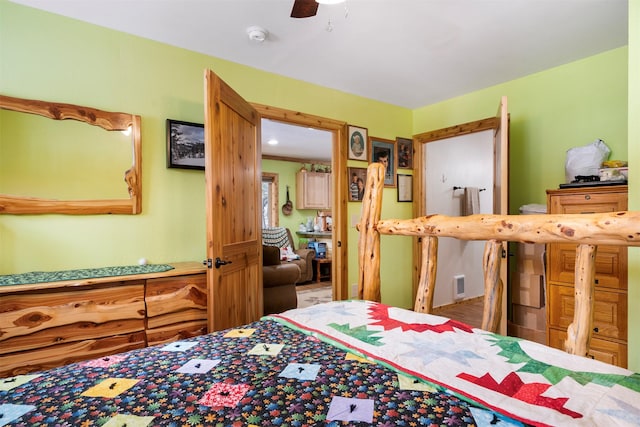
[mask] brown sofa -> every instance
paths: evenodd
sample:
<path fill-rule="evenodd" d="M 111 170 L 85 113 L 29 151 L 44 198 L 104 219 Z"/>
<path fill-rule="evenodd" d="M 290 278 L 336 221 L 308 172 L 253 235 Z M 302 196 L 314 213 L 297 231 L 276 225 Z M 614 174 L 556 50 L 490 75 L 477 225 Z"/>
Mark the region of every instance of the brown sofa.
<path fill-rule="evenodd" d="M 267 246 L 263 245 L 263 309 L 265 315 L 270 314 L 279 313 L 297 307 L 297 301 L 296 284 L 300 278 L 300 268 L 296 264 L 289 262 L 282 263 L 280 259 L 280 249 L 274 246 Z"/>
<path fill-rule="evenodd" d="M 314 249 L 302 248 L 296 249 L 291 231 L 288 228 L 282 227 L 263 228 L 262 244 L 269 246 L 275 246 L 279 248 L 291 247 L 294 253 L 299 256 L 299 259 L 290 261 L 288 262 L 298 265 L 300 272 L 300 278 L 298 283 L 304 283 L 312 280 L 313 276 L 313 260 L 316 255 Z"/>

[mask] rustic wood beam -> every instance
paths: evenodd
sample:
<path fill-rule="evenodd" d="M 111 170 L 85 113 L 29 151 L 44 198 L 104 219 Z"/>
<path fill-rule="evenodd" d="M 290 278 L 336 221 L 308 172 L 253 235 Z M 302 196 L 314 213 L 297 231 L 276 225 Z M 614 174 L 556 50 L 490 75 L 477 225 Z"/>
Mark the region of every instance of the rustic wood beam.
<path fill-rule="evenodd" d="M 604 245 L 640 246 L 640 212 L 624 211 L 590 214 L 552 214 L 530 215 L 503 215 L 479 214 L 461 217 L 453 217 L 442 215 L 433 215 L 410 219 L 387 219 L 379 221 L 376 228 L 382 234 L 391 234 L 411 236 L 420 236 L 431 235 L 441 237 L 451 237 L 463 240 L 488 240 L 511 241 L 525 243 L 578 243 Z"/>
<path fill-rule="evenodd" d="M 422 248 L 423 260 L 421 264 L 421 268 L 419 280 L 419 285 L 414 305 L 414 311 L 424 313 L 431 313 L 433 310 L 433 301 L 435 289 L 437 268 L 438 238 L 434 236 L 427 236 L 422 238 Z"/>
<path fill-rule="evenodd" d="M 574 294 L 574 315 L 572 323 L 568 326 L 567 333 L 567 337 L 565 341 L 565 351 L 571 354 L 576 354 L 582 356 L 586 356 L 590 347 L 591 332 L 593 328 L 593 317 L 595 278 L 595 259 L 597 251 L 597 246 L 586 244 L 579 244 L 576 249 L 575 279 Z"/>
<path fill-rule="evenodd" d="M 502 242 L 495 240 L 491 240 L 486 243 L 483 258 L 484 286 L 484 299 L 483 316 L 481 328 L 491 332 L 498 332 L 500 324 L 502 313 L 503 284 L 500 278 L 500 269 L 502 249 Z"/>
<path fill-rule="evenodd" d="M 359 266 L 358 287 L 358 298 L 368 300 L 381 302 L 380 281 L 380 235 L 376 226 L 380 219 L 382 204 L 382 193 L 384 186 L 385 167 L 381 164 L 375 163 L 369 166 L 368 170 L 362 209 L 362 216 L 357 228 L 360 232 L 358 247 Z"/>

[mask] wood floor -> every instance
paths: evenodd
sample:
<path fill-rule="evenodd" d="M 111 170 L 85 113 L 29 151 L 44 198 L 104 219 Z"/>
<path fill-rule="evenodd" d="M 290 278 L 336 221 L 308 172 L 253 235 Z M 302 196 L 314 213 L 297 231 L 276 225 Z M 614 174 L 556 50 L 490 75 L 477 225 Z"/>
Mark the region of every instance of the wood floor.
<path fill-rule="evenodd" d="M 483 311 L 483 297 L 472 298 L 442 307 L 434 308 L 433 313 L 434 314 L 446 317 L 463 322 L 473 327 L 479 328 L 481 326 Z"/>

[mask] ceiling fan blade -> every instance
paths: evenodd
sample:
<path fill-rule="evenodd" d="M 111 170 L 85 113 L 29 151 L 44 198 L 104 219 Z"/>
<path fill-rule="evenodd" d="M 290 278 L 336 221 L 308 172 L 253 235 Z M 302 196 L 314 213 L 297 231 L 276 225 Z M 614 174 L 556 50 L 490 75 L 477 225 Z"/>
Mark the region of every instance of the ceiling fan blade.
<path fill-rule="evenodd" d="M 303 18 L 312 17 L 316 15 L 318 7 L 318 3 L 314 0 L 294 0 L 292 11 L 290 16 L 293 18 Z"/>

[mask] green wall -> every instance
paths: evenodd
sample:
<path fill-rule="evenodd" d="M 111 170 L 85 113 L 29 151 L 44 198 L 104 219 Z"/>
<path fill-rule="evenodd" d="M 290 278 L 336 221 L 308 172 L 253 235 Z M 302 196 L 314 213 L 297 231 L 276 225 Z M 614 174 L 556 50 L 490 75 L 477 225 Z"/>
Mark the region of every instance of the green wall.
<path fill-rule="evenodd" d="M 0 93 L 10 96 L 76 104 L 112 111 L 122 111 L 140 115 L 142 119 L 143 160 L 143 210 L 141 215 L 66 216 L 62 215 L 0 215 L 0 275 L 37 270 L 49 270 L 135 264 L 141 256 L 156 263 L 205 259 L 204 172 L 166 168 L 165 151 L 165 122 L 168 118 L 202 123 L 204 115 L 203 98 L 203 71 L 209 67 L 249 101 L 293 110 L 356 124 L 368 128 L 371 135 L 390 139 L 411 134 L 411 110 L 401 108 L 261 71 L 197 53 L 125 34 L 0 0 Z M 394 295 L 392 303 L 410 306 L 410 270 L 396 276 L 399 286 L 408 289 L 401 301 Z M 349 258 L 354 260 L 357 249 L 357 233 L 350 231 L 348 244 Z M 48 160 L 43 156 L 34 155 L 30 160 L 37 166 Z M 389 256 L 404 263 L 407 257 L 396 252 Z M 357 268 L 350 268 L 349 281 L 356 281 Z M 0 182 L 11 178 L 0 167 Z M 387 204 L 395 204 L 395 197 L 388 196 Z M 8 138 L 3 132 L 0 122 L 0 138 Z M 348 211 L 358 211 L 351 202 Z M 410 209 L 404 207 L 403 213 L 410 216 Z"/>
<path fill-rule="evenodd" d="M 587 144 L 598 138 L 603 139 L 612 151 L 610 159 L 627 159 L 627 48 L 623 47 L 568 64 L 419 109 L 414 111 L 414 134 L 490 117 L 495 116 L 501 96 L 507 96 L 510 115 L 510 213 L 518 213 L 519 206 L 530 203 L 546 203 L 546 189 L 557 189 L 559 184 L 565 182 L 564 167 L 566 151 L 570 148 Z"/>

